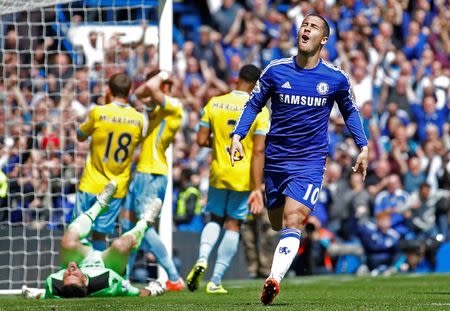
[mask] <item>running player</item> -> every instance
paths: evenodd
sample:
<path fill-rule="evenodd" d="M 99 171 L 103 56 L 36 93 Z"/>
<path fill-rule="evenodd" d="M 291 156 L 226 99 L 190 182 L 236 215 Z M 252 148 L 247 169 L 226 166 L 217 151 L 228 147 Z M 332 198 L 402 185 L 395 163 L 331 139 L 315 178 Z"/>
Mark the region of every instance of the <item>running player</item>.
<path fill-rule="evenodd" d="M 288 270 L 299 248 L 302 225 L 317 202 L 322 182 L 328 147 L 328 138 L 327 133 L 329 116 L 334 103 L 337 103 L 348 128 L 360 150 L 354 169 L 365 177 L 368 163 L 368 147 L 358 111 L 354 104 L 348 77 L 343 71 L 320 59 L 320 51 L 327 42 L 329 34 L 329 26 L 324 18 L 316 14 L 309 14 L 303 20 L 298 35 L 298 54 L 293 57 L 273 61 L 267 66 L 252 93 L 233 133 L 230 156 L 232 165 L 237 161 L 241 160 L 245 153 L 240 142 L 246 135 L 256 116 L 270 98 L 272 114 L 270 131 L 267 135 L 264 174 L 270 221 L 274 230 L 281 231 L 280 240 L 275 251 L 270 276 L 265 282 L 261 297 L 262 304 L 270 304 L 279 292 L 279 284 Z"/>

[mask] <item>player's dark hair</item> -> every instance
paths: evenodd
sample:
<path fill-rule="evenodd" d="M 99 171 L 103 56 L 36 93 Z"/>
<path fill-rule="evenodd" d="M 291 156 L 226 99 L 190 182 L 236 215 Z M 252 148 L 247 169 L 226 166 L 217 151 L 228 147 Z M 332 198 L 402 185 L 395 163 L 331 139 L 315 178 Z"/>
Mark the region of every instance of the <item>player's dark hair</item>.
<path fill-rule="evenodd" d="M 261 74 L 261 70 L 257 67 L 256 66 L 251 64 L 248 64 L 243 66 L 240 70 L 239 75 L 239 79 L 249 83 L 256 83 L 258 80 Z"/>
<path fill-rule="evenodd" d="M 59 293 L 61 297 L 66 298 L 82 298 L 87 296 L 87 286 L 83 284 L 82 285 L 72 284 L 68 284 L 70 285 L 65 285 L 61 287 L 60 293 Z"/>
<path fill-rule="evenodd" d="M 325 18 L 320 15 L 316 13 L 310 13 L 304 17 L 306 18 L 312 16 L 317 17 L 322 20 L 324 27 L 322 29 L 326 37 L 329 37 L 330 32 L 330 28 L 328 23 Z"/>
<path fill-rule="evenodd" d="M 145 78 L 145 82 L 146 81 L 150 79 L 160 73 L 160 70 L 158 69 L 154 69 L 156 70 L 153 70 L 148 73 L 147 74 Z"/>
<path fill-rule="evenodd" d="M 151 71 L 146 75 L 145 80 L 146 81 L 159 74 L 161 71 L 160 69 L 156 69 Z M 173 83 L 174 82 L 170 79 L 165 81 L 161 82 L 164 83 L 165 83 L 170 85 L 171 87 Z"/>
<path fill-rule="evenodd" d="M 109 88 L 113 97 L 116 97 L 128 99 L 128 97 L 130 90 L 132 86 L 132 82 L 130 78 L 125 74 L 121 73 L 117 73 L 117 74 L 112 75 L 109 80 L 108 83 Z"/>

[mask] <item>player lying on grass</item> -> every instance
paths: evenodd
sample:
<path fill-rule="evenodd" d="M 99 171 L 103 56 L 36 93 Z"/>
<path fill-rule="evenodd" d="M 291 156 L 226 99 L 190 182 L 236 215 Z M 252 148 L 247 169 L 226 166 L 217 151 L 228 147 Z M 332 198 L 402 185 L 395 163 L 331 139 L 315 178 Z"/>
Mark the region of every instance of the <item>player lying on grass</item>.
<path fill-rule="evenodd" d="M 159 283 L 153 282 L 151 286 L 144 289 L 139 289 L 131 285 L 122 277 L 125 272 L 130 253 L 138 248 L 147 229 L 153 225 L 162 205 L 161 200 L 157 198 L 151 201 L 134 228 L 113 241 L 112 245 L 103 252 L 94 250 L 90 245 L 83 245 L 80 240 L 88 236 L 92 228 L 93 223 L 97 217 L 108 209 L 109 203 L 117 189 L 117 184 L 111 180 L 97 197 L 97 202 L 88 210 L 79 216 L 70 224 L 61 241 L 60 258 L 63 269 L 48 276 L 45 282 L 45 290 L 34 289 L 23 286 L 21 291 L 25 297 L 38 299 L 59 298 L 103 297 L 124 296 L 153 296 L 162 294 L 165 290 Z"/>

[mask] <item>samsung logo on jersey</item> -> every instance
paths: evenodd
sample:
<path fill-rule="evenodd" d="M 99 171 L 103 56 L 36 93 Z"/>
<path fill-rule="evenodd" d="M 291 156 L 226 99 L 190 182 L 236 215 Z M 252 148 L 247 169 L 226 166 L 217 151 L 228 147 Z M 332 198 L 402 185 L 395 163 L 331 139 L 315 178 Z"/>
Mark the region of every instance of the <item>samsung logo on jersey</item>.
<path fill-rule="evenodd" d="M 280 93 L 279 96 L 280 102 L 287 104 L 299 105 L 314 106 L 325 106 L 327 101 L 327 97 L 318 97 L 304 96 L 294 95 L 284 94 Z"/>

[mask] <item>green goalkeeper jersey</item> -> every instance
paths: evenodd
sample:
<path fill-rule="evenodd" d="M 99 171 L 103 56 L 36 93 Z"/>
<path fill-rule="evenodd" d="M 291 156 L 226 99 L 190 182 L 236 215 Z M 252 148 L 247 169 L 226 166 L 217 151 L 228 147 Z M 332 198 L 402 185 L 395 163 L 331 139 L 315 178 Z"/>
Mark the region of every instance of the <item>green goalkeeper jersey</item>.
<path fill-rule="evenodd" d="M 88 297 L 103 297 L 126 296 L 139 296 L 139 289 L 133 286 L 116 272 L 105 267 L 101 256 L 101 252 L 97 251 L 92 251 L 78 266 L 88 280 L 87 289 Z M 65 268 L 55 273 L 49 275 L 45 282 L 45 295 L 41 296 L 42 298 L 49 299 L 55 299 L 62 298 L 60 295 L 61 289 L 63 285 L 63 277 L 65 270 Z"/>

